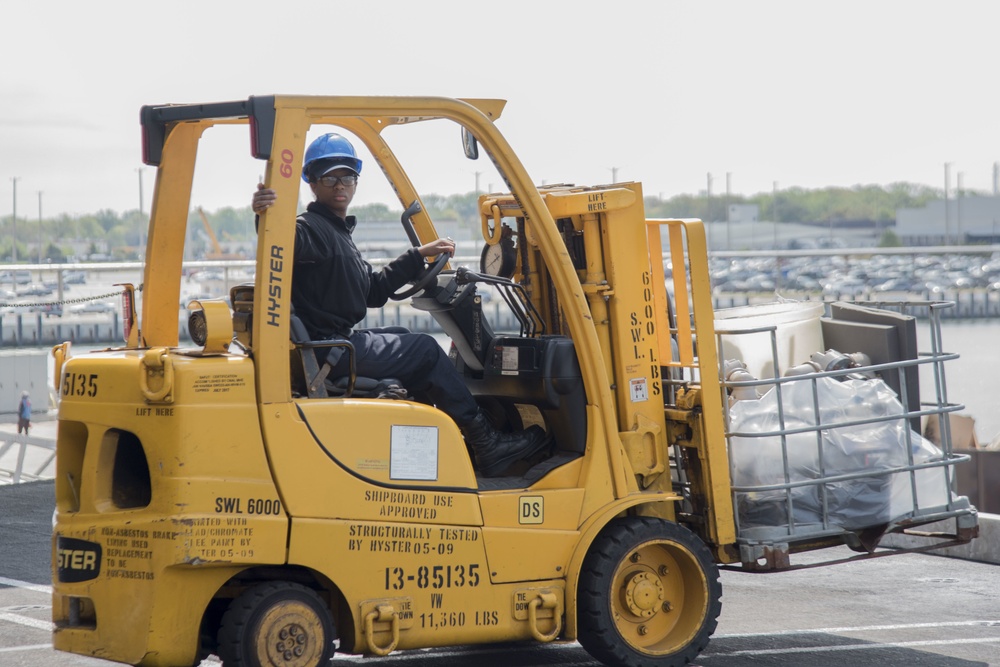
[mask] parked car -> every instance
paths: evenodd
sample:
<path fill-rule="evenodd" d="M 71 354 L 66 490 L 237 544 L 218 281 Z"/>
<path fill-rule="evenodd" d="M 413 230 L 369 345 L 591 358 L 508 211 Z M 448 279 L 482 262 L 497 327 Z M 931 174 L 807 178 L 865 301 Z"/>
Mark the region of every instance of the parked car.
<path fill-rule="evenodd" d="M 224 280 L 224 275 L 222 271 L 212 270 L 203 270 L 194 275 L 194 280 L 201 282 L 220 281 Z"/>
<path fill-rule="evenodd" d="M 84 284 L 86 279 L 86 272 L 82 271 L 76 271 L 64 270 L 62 273 L 62 279 L 64 284 Z"/>
<path fill-rule="evenodd" d="M 865 282 L 859 278 L 841 277 L 835 277 L 824 283 L 822 292 L 826 295 L 833 295 L 839 298 L 860 296 L 867 290 L 867 286 Z"/>
<path fill-rule="evenodd" d="M 43 303 L 41 304 L 34 304 L 29 307 L 29 312 L 44 314 L 46 318 L 51 317 L 61 317 L 63 314 L 63 306 L 59 303 Z"/>
<path fill-rule="evenodd" d="M 116 311 L 116 307 L 113 303 L 93 301 L 74 305 L 69 308 L 69 311 L 74 314 L 101 313 L 108 313 Z"/>
<path fill-rule="evenodd" d="M 46 288 L 48 288 L 54 292 L 59 289 L 59 282 L 50 280 L 42 283 Z M 70 284 L 64 282 L 62 286 L 63 291 L 70 291 L 72 288 Z"/>
<path fill-rule="evenodd" d="M 0 315 L 4 316 L 25 315 L 32 313 L 31 306 L 27 304 L 14 304 L 0 308 Z"/>
<path fill-rule="evenodd" d="M 9 270 L 7 271 L 0 272 L 0 283 L 15 283 L 21 285 L 31 283 L 31 273 L 27 270 Z"/>
<path fill-rule="evenodd" d="M 43 284 L 30 284 L 26 287 L 18 291 L 19 296 L 47 296 L 52 294 L 53 290 Z"/>
<path fill-rule="evenodd" d="M 903 278 L 890 278 L 883 282 L 875 285 L 873 288 L 880 292 L 909 291 L 913 288 L 913 281 Z"/>

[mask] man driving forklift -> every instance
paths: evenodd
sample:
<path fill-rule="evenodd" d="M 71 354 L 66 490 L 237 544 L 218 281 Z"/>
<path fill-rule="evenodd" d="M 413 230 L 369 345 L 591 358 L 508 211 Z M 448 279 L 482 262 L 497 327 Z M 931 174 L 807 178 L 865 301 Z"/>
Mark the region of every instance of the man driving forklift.
<path fill-rule="evenodd" d="M 353 329 L 365 316 L 367 308 L 381 308 L 395 291 L 415 278 L 424 267 L 424 258 L 442 254 L 455 255 L 455 242 L 447 237 L 410 249 L 378 271 L 365 261 L 351 237 L 358 220 L 346 212 L 356 191 L 362 165 L 352 144 L 340 134 L 328 133 L 312 141 L 305 154 L 301 178 L 310 185 L 315 198 L 297 218 L 294 257 L 292 303 L 311 340 L 347 339 L 354 347 L 355 372 L 361 376 L 399 379 L 408 391 L 431 402 L 455 420 L 474 455 L 476 466 L 482 476 L 493 477 L 502 474 L 512 463 L 532 457 L 549 443 L 545 431 L 537 425 L 516 433 L 499 433 L 481 410 L 448 356 L 433 337 L 400 327 Z M 350 372 L 350 355 L 343 354 L 344 348 L 331 347 L 325 360 L 331 367 L 329 378 L 343 377 Z M 278 194 L 260 183 L 252 199 L 252 210 L 259 215 L 275 203 Z"/>

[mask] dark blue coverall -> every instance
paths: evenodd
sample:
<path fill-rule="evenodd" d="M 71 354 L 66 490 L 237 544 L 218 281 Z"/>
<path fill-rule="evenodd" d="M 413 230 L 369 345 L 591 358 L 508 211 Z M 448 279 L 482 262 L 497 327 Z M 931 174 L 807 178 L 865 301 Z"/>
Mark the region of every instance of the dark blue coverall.
<path fill-rule="evenodd" d="M 354 330 L 355 325 L 363 319 L 368 308 L 382 307 L 394 292 L 414 278 L 425 264 L 417 248 L 412 248 L 378 271 L 365 261 L 351 237 L 356 224 L 355 216 L 339 217 L 323 204 L 313 201 L 297 219 L 294 256 L 292 304 L 312 340 L 348 339 L 355 348 L 356 375 L 375 378 L 396 378 L 415 396 L 428 400 L 454 419 L 461 428 L 471 423 L 477 415 L 478 406 L 454 366 L 437 341 L 427 334 L 413 333 L 401 327 Z M 331 369 L 330 377 L 341 377 L 349 374 L 349 355 L 343 353 Z"/>

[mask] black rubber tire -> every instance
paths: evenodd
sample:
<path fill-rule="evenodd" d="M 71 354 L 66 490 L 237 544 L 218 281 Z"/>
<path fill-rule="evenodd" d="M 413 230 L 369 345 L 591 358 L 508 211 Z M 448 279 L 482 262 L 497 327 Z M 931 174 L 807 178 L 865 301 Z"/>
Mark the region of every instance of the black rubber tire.
<path fill-rule="evenodd" d="M 260 584 L 248 589 L 232 601 L 222 618 L 218 635 L 218 653 L 226 667 L 269 667 L 274 664 L 292 667 L 314 667 L 328 664 L 333 657 L 335 632 L 332 616 L 327 606 L 315 591 L 298 584 L 278 581 Z"/>
<path fill-rule="evenodd" d="M 718 570 L 706 545 L 690 531 L 674 523 L 651 517 L 626 517 L 613 520 L 601 531 L 585 557 L 579 580 L 577 608 L 578 640 L 593 657 L 608 665 L 627 667 L 680 667 L 689 663 L 703 651 L 716 627 L 721 607 L 721 587 Z"/>

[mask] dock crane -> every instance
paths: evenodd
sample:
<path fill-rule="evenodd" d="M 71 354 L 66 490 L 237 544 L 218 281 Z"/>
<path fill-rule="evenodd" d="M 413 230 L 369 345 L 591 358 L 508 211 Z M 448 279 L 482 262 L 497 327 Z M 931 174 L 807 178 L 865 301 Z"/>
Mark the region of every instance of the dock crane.
<path fill-rule="evenodd" d="M 223 251 L 203 209 L 198 206 L 197 211 L 203 224 L 211 245 L 211 251 L 206 252 L 204 259 L 211 260 L 225 260 L 246 259 L 238 253 L 227 253 Z"/>

